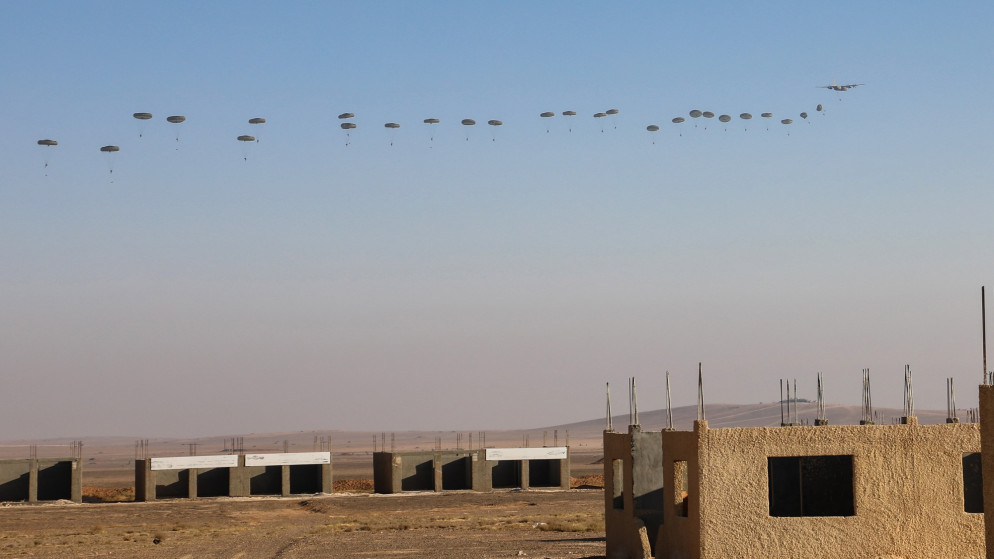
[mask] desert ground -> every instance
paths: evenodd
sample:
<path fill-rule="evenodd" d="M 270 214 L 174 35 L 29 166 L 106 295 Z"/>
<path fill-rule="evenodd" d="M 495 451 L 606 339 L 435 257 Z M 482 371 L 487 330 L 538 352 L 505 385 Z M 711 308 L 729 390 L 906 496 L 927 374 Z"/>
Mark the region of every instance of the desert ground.
<path fill-rule="evenodd" d="M 299 498 L 239 498 L 107 503 L 16 505 L 0 507 L 0 556 L 54 558 L 74 557 L 265 558 L 349 558 L 394 557 L 483 558 L 496 557 L 594 558 L 604 556 L 602 492 L 594 488 L 565 491 L 503 491 L 488 493 L 457 492 L 384 495 L 349 493 Z"/>
<path fill-rule="evenodd" d="M 515 557 L 594 558 L 605 556 L 601 451 L 594 441 L 575 441 L 571 457 L 574 490 L 566 491 L 423 492 L 381 496 L 371 492 L 373 436 L 364 436 L 368 449 L 356 445 L 333 453 L 334 494 L 279 497 L 176 499 L 134 503 L 134 441 L 92 439 L 84 447 L 84 503 L 59 502 L 38 504 L 0 503 L 0 557 L 125 557 L 202 558 L 430 557 L 449 558 Z M 306 451 L 312 434 L 246 436 L 246 446 L 270 439 L 297 441 L 290 445 Z M 188 442 L 164 440 L 152 444 L 154 456 L 187 454 Z M 397 449 L 413 449 L 426 435 L 396 436 Z M 222 441 L 201 440 L 201 454 L 219 452 Z M 518 434 L 490 438 L 508 445 L 522 442 Z M 39 455 L 65 453 L 40 447 Z"/>

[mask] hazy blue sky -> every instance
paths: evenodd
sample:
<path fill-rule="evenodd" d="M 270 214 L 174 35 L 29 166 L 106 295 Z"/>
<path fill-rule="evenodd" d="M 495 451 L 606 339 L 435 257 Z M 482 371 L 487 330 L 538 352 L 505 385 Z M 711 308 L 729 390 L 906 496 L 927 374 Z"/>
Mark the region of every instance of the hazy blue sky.
<path fill-rule="evenodd" d="M 801 397 L 814 398 L 815 372 L 824 371 L 829 402 L 859 404 L 861 368 L 872 369 L 875 404 L 900 408 L 904 364 L 914 368 L 918 408 L 944 408 L 946 376 L 957 378 L 960 406 L 974 406 L 981 373 L 979 285 L 994 286 L 993 4 L 982 2 L 791 2 L 779 2 L 137 2 L 0 2 L 0 425 L 0 439 L 99 435 L 184 436 L 308 429 L 488 429 L 534 427 L 588 419 L 602 414 L 604 381 L 615 383 L 615 409 L 624 411 L 624 379 L 638 377 L 642 409 L 663 407 L 663 371 L 673 373 L 674 404 L 694 403 L 697 362 L 703 361 L 708 402 L 747 403 L 777 399 L 779 377 L 798 377 Z M 746 130 L 743 122 L 674 125 L 669 120 L 693 109 L 756 114 Z M 355 112 L 357 128 L 348 147 L 336 116 Z M 814 87 L 833 81 L 867 84 L 842 94 Z M 622 111 L 608 123 L 591 116 L 610 107 Z M 580 116 L 540 119 L 539 112 L 566 110 Z M 262 141 L 243 147 L 234 137 L 253 133 Z M 132 112 L 155 113 L 141 130 Z M 441 118 L 430 143 L 426 117 Z M 109 143 L 122 147 L 113 157 L 97 150 Z M 467 139 L 462 117 L 479 121 Z M 180 126 L 164 122 L 173 113 L 188 117 Z M 60 141 L 53 149 L 35 145 L 43 137 Z M 259 115 L 269 122 L 254 128 L 246 120 Z"/>

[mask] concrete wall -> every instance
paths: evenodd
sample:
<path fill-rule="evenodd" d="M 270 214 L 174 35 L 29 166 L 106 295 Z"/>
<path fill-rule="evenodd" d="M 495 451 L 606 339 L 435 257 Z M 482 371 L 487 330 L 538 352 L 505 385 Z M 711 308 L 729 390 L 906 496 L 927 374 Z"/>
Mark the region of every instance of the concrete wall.
<path fill-rule="evenodd" d="M 524 459 L 486 460 L 486 452 L 498 449 L 458 450 L 422 452 L 374 452 L 374 491 L 378 493 L 396 493 L 404 491 L 428 491 L 461 490 L 488 491 L 503 488 L 545 488 L 568 489 L 570 480 L 568 448 L 565 459 Z M 542 449 L 519 449 L 524 455 L 540 453 Z M 530 485 L 530 475 L 536 476 L 537 485 Z M 513 457 L 515 449 L 507 449 Z"/>
<path fill-rule="evenodd" d="M 994 559 L 994 385 L 980 385 L 979 390 L 980 424 L 981 434 L 983 485 L 983 499 L 984 515 L 986 519 L 985 528 L 986 555 L 987 559 Z"/>
<path fill-rule="evenodd" d="M 607 531 L 607 557 L 649 557 L 654 553 L 658 531 L 664 517 L 663 495 L 664 491 L 662 453 L 662 432 L 642 431 L 640 426 L 630 426 L 627 433 L 604 431 L 605 522 Z"/>
<path fill-rule="evenodd" d="M 236 497 L 257 495 L 262 496 L 285 496 L 297 494 L 332 493 L 332 469 L 329 452 L 326 463 L 294 464 L 296 454 L 300 454 L 304 459 L 312 461 L 316 453 L 289 453 L 276 455 L 248 455 L 255 458 L 273 456 L 272 460 L 255 461 L 264 465 L 254 466 L 246 465 L 246 454 L 232 457 L 237 463 L 232 467 L 223 467 L 152 469 L 152 459 L 135 460 L 135 501 L 151 501 L 163 498 L 190 498 L 227 496 Z M 180 464 L 198 457 L 177 457 L 176 463 Z"/>
<path fill-rule="evenodd" d="M 918 425 L 914 417 L 905 425 L 789 427 L 734 429 L 709 429 L 706 422 L 696 422 L 693 431 L 662 431 L 660 466 L 654 453 L 638 451 L 641 444 L 656 446 L 654 439 L 634 428 L 627 434 L 605 432 L 605 511 L 608 557 L 647 557 L 653 547 L 657 559 L 723 559 L 731 557 L 836 559 L 889 557 L 916 558 L 952 558 L 981 557 L 985 552 L 983 514 L 964 512 L 964 455 L 981 451 L 979 424 Z M 798 498 L 807 498 L 804 511 L 844 504 L 851 489 L 850 512 L 841 516 L 792 516 L 802 510 L 783 507 L 780 499 L 771 512 L 771 482 L 775 501 L 794 480 L 784 480 L 781 470 L 792 472 L 800 478 L 811 475 Z M 637 464 L 662 469 L 662 523 L 654 539 L 639 532 L 647 522 L 635 512 L 655 507 L 635 507 L 635 480 L 643 478 L 643 502 L 660 503 L 653 493 L 645 494 L 660 478 L 638 474 Z M 616 470 L 623 473 L 623 509 L 616 508 L 614 478 Z M 989 475 L 984 475 L 984 489 L 990 495 Z M 808 464 L 808 470 L 798 470 L 796 464 Z M 622 460 L 620 470 L 612 462 Z"/>
<path fill-rule="evenodd" d="M 80 461 L 74 458 L 0 460 L 0 501 L 20 501 L 31 502 L 63 500 L 82 502 L 82 469 Z"/>

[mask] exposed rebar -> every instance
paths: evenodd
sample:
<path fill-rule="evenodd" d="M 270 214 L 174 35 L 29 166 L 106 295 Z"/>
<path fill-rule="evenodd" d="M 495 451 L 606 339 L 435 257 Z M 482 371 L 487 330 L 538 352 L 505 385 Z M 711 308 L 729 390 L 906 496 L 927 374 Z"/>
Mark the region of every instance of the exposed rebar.
<path fill-rule="evenodd" d="M 613 428 L 611 408 L 610 387 L 609 381 L 606 385 L 606 430 L 610 432 L 614 432 Z"/>
<path fill-rule="evenodd" d="M 702 363 L 699 361 L 698 395 L 698 421 L 705 421 L 706 419 L 703 390 L 702 371 Z"/>
<path fill-rule="evenodd" d="M 991 382 L 991 376 L 987 368 L 987 355 L 986 332 L 986 315 L 985 292 L 984 286 L 981 287 L 982 311 L 982 332 L 983 354 L 983 369 L 984 373 L 983 380 L 983 385 L 989 385 Z"/>
<path fill-rule="evenodd" d="M 672 406 L 671 401 L 670 375 L 669 371 L 666 371 L 666 398 L 667 420 L 667 429 L 673 430 Z"/>
<path fill-rule="evenodd" d="M 823 376 L 821 372 L 817 372 L 817 415 L 815 425 L 827 425 L 828 421 L 825 413 L 824 394 L 824 387 Z"/>

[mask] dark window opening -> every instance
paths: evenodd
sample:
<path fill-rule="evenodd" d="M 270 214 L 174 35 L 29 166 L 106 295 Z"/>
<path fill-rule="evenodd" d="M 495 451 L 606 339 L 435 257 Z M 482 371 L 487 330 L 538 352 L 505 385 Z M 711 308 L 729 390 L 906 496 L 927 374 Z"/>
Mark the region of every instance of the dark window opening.
<path fill-rule="evenodd" d="M 981 453 L 966 453 L 962 457 L 964 489 L 964 512 L 969 513 L 984 513 L 982 465 Z"/>
<path fill-rule="evenodd" d="M 443 463 L 441 467 L 442 485 L 442 490 L 467 490 L 472 489 L 472 462 L 471 457 L 466 456 L 453 459 Z"/>
<path fill-rule="evenodd" d="M 500 489 L 521 488 L 521 473 L 522 461 L 518 460 L 500 460 L 492 467 L 491 472 L 492 488 Z"/>
<path fill-rule="evenodd" d="M 434 490 L 434 463 L 432 457 L 412 457 L 405 459 L 403 463 L 401 485 L 402 491 L 430 491 Z"/>
<path fill-rule="evenodd" d="M 851 455 L 831 456 L 768 457 L 769 493 L 769 515 L 776 517 L 825 516 L 854 516 L 853 475 L 853 460 Z"/>
<path fill-rule="evenodd" d="M 69 461 L 59 461 L 49 465 L 39 464 L 37 497 L 38 501 L 71 500 L 72 480 L 73 462 Z"/>
<path fill-rule="evenodd" d="M 312 494 L 321 493 L 323 489 L 322 484 L 322 466 L 318 464 L 289 465 L 290 488 L 289 490 L 290 494 Z"/>
<path fill-rule="evenodd" d="M 254 466 L 249 480 L 250 491 L 250 495 L 282 495 L 282 466 L 271 466 Z"/>
<path fill-rule="evenodd" d="M 201 469 L 197 471 L 197 497 L 217 497 L 229 495 L 230 468 L 212 468 L 210 469 Z"/>

